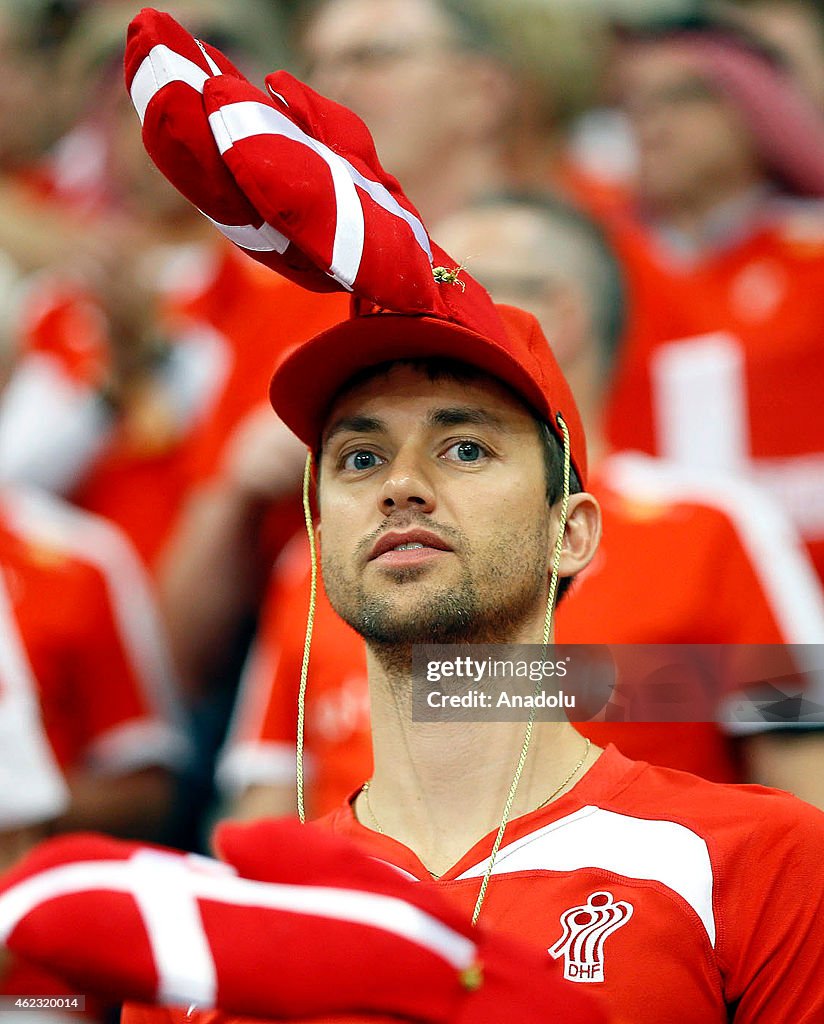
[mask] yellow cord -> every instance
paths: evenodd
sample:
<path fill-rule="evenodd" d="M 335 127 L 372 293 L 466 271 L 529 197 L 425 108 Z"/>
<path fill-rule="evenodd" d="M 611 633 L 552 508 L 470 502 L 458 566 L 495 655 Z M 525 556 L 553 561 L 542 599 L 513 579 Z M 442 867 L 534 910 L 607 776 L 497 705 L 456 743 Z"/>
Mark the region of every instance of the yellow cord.
<path fill-rule="evenodd" d="M 563 435 L 564 464 L 563 469 L 563 493 L 559 519 L 559 527 L 554 549 L 543 636 L 543 658 L 545 658 L 551 634 L 555 597 L 557 590 L 559 568 L 567 519 L 570 491 L 570 450 L 568 430 L 562 417 L 559 413 L 557 421 Z M 502 817 L 478 895 L 472 918 L 473 926 L 477 923 L 510 815 L 527 757 L 533 731 L 536 711 L 534 706 L 530 713 L 519 758 L 506 801 Z M 535 690 L 540 689 L 540 682 Z"/>
<path fill-rule="evenodd" d="M 297 809 L 300 822 L 305 823 L 304 741 L 305 723 L 305 702 L 312 635 L 313 631 L 316 605 L 318 566 L 315 538 L 309 494 L 311 478 L 312 455 L 310 450 L 306 458 L 303 480 L 302 496 L 305 525 L 309 541 L 311 568 L 310 596 L 298 698 L 297 734 L 296 749 Z"/>

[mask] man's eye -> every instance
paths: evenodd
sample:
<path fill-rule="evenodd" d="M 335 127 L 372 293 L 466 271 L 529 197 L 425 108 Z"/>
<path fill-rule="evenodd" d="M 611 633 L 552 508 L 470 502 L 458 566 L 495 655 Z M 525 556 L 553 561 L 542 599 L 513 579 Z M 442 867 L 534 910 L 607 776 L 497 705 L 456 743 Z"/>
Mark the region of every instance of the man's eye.
<path fill-rule="evenodd" d="M 380 464 L 381 460 L 374 452 L 367 450 L 356 450 L 347 455 L 343 463 L 343 468 L 347 470 L 359 471 L 371 469 Z"/>
<path fill-rule="evenodd" d="M 485 447 L 477 442 L 468 440 L 464 440 L 451 445 L 444 453 L 444 457 L 452 461 L 460 461 L 466 463 L 470 463 L 479 461 L 489 454 Z"/>

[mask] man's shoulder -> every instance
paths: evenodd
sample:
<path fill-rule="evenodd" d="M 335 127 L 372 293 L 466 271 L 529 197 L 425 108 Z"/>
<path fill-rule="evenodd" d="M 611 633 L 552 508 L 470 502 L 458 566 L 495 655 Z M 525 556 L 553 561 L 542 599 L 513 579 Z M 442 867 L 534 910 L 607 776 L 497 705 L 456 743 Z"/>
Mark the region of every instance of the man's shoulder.
<path fill-rule="evenodd" d="M 725 784 L 708 781 L 690 773 L 651 765 L 644 765 L 624 790 L 602 804 L 604 810 L 645 820 L 670 822 L 692 832 L 707 844 L 709 854 L 714 859 L 733 857 L 745 847 L 751 862 L 754 851 L 762 850 L 769 861 L 772 851 L 792 846 L 816 856 L 824 841 L 824 813 L 787 792 L 758 785 Z"/>

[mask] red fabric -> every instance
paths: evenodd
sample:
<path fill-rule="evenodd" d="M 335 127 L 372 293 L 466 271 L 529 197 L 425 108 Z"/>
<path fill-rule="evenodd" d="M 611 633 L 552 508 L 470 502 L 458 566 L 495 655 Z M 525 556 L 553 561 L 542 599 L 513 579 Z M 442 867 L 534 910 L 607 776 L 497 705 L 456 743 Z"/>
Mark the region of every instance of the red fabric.
<path fill-rule="evenodd" d="M 587 469 L 584 429 L 572 394 L 536 318 L 515 307 L 501 305 L 496 308 L 506 328 L 503 339 L 466 329 L 461 324 L 432 317 L 416 318 L 406 315 L 383 313 L 355 317 L 314 338 L 284 357 L 273 377 L 270 395 L 274 408 L 295 433 L 311 447 L 317 447 L 332 398 L 358 369 L 395 359 L 445 357 L 463 361 L 510 385 L 560 435 L 556 417 L 561 414 L 569 430 L 571 459 L 580 481 L 585 484 Z"/>
<path fill-rule="evenodd" d="M 485 292 L 467 276 L 468 290 L 440 287 L 432 275 L 432 260 L 425 250 L 425 232 L 417 242 L 408 219 L 376 202 L 356 177 L 360 207 L 352 223 L 347 222 L 348 211 L 340 208 L 326 147 L 344 160 L 381 192 L 383 204 L 393 204 L 419 224 L 419 218 L 395 179 L 382 169 L 366 125 L 351 111 L 318 95 L 284 71 L 267 76 L 267 94 L 254 87 L 213 47 L 202 48 L 172 17 L 147 8 L 130 24 L 125 59 L 126 84 L 130 91 L 141 69 L 161 59 L 154 48 L 164 46 L 197 67 L 205 77 L 201 91 L 175 80 L 161 86 L 148 101 L 143 124 L 143 139 L 150 156 L 171 182 L 201 210 L 223 225 L 269 224 L 289 242 L 285 253 L 250 251 L 253 256 L 288 277 L 298 269 L 297 282 L 310 289 L 351 288 L 369 303 L 400 312 L 437 314 L 500 335 L 501 325 Z M 362 259 L 356 261 L 350 281 L 334 260 L 336 234 L 358 232 L 357 218 L 366 218 Z M 254 105 L 249 138 L 231 125 L 229 107 L 241 103 Z M 207 55 L 222 73 L 216 75 Z M 387 274 L 387 255 L 393 270 Z"/>
<path fill-rule="evenodd" d="M 151 1001 L 164 995 L 183 1001 L 211 987 L 218 1004 L 230 1012 L 284 1019 L 355 1011 L 400 1020 L 496 1024 L 511 1010 L 523 1021 L 605 1024 L 607 1018 L 582 992 L 565 992 L 544 959 L 524 948 L 472 927 L 432 889 L 413 885 L 391 868 L 363 856 L 349 843 L 317 829 L 286 822 L 269 822 L 222 827 L 216 841 L 228 860 L 240 869 L 240 879 L 213 862 L 94 836 L 81 835 L 45 842 L 4 878 L 0 890 L 0 932 L 8 931 L 7 947 L 64 974 L 84 991 Z M 157 935 L 182 925 L 173 908 L 163 909 L 164 888 L 171 884 L 196 913 L 184 925 L 190 941 L 207 950 L 214 969 L 198 967 L 199 957 L 178 946 L 158 955 Z M 483 981 L 475 992 L 462 980 L 463 970 L 479 967 Z M 41 895 L 25 900 L 32 883 L 41 887 Z"/>

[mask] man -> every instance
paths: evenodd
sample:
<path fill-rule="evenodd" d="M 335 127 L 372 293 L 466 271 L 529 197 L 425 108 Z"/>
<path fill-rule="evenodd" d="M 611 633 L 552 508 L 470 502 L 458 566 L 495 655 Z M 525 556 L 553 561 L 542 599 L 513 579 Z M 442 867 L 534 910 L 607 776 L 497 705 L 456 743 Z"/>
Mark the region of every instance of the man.
<path fill-rule="evenodd" d="M 369 787 L 324 823 L 421 881 L 436 875 L 467 914 L 472 913 L 523 738 L 522 723 L 424 724 L 411 720 L 409 659 L 414 642 L 540 641 L 559 512 L 557 498 L 548 504 L 540 434 L 529 402 L 479 371 L 489 364 L 479 337 L 475 349 L 457 325 L 418 320 L 396 341 L 400 318 L 379 314 L 331 331 L 307 344 L 275 376 L 272 394 L 280 414 L 313 448 L 319 445 L 319 531 L 326 589 L 336 610 L 367 639 L 375 767 Z M 723 901 L 736 889 L 735 821 L 740 813 L 777 821 L 784 812 L 759 802 L 789 799 L 726 789 L 622 760 L 614 750 L 587 749 L 570 725 L 542 723 L 536 730 L 481 919 L 542 945 L 562 960 L 564 930 L 546 927 L 576 905 L 583 918 L 600 901 L 615 907 L 616 932 L 606 940 L 597 979 L 601 996 L 626 1020 L 671 1020 L 671 993 L 680 992 L 679 1020 L 711 1020 L 737 1004 L 736 1019 L 785 1020 L 791 1001 L 778 976 L 794 987 L 790 963 L 776 970 L 741 936 L 725 933 Z M 584 567 L 596 548 L 599 516 L 593 498 L 581 492 L 572 497 L 559 573 L 566 578 Z M 402 360 L 376 371 L 370 366 L 391 351 L 413 361 L 417 351 L 459 354 L 466 366 L 457 379 Z M 534 325 L 521 317 L 514 322 L 511 363 L 501 369 L 510 383 L 535 338 Z M 335 352 L 345 351 L 314 394 L 289 397 L 308 365 L 329 366 Z M 767 919 L 780 911 L 765 897 L 750 925 L 760 937 L 775 928 Z M 565 977 L 592 968 L 570 956 Z M 563 401 L 557 377 L 545 402 Z M 684 870 L 681 882 L 663 865 L 679 862 Z M 640 923 L 655 921 L 656 941 Z M 766 851 L 748 827 L 746 841 Z M 798 808 L 801 816 L 819 821 L 817 812 Z M 743 892 L 733 898 L 737 914 L 743 907 Z M 583 453 L 572 454 L 583 476 Z"/>
<path fill-rule="evenodd" d="M 412 720 L 410 658 L 414 644 L 427 641 L 533 641 L 549 639 L 557 581 L 576 575 L 594 556 L 601 526 L 598 505 L 586 491 L 586 443 L 573 398 L 535 318 L 517 309 L 493 306 L 485 292 L 421 231 L 422 224 L 394 180 L 383 173 L 361 123 L 282 73 L 268 77 L 268 95 L 251 88 L 214 51 L 198 46 L 167 18 L 146 11 L 133 26 L 127 73 L 155 158 L 185 188 L 198 184 L 206 211 L 220 198 L 254 197 L 250 235 L 261 239 L 261 221 L 282 235 L 260 259 L 316 283 L 352 288 L 357 298 L 351 319 L 300 345 L 280 363 L 272 383 L 271 400 L 281 418 L 317 456 L 318 532 L 327 591 L 338 612 L 367 638 L 376 768 L 369 786 L 324 823 L 420 882 L 434 878 L 462 914 L 547 950 L 569 985 L 587 984 L 616 1015 L 634 1021 L 812 1021 L 821 1014 L 821 896 L 816 889 L 824 817 L 785 794 L 723 788 L 593 748 L 566 722 L 518 723 L 426 723 Z M 187 62 L 187 89 L 165 91 L 155 71 L 169 62 L 160 40 Z M 316 216 L 318 201 L 348 195 L 360 183 L 356 206 L 337 203 L 333 224 Z M 125 1021 L 184 1017 L 184 1012 L 133 1010 Z M 182 136 L 163 133 L 168 116 L 186 109 Z M 753 863 L 760 870 L 759 896 L 753 900 Z M 299 159 L 305 174 L 290 174 L 290 157 Z M 189 179 L 194 154 L 203 162 Z"/>
<path fill-rule="evenodd" d="M 784 518 L 761 491 L 736 479 L 722 478 L 636 453 L 611 454 L 599 427 L 605 392 L 609 385 L 623 317 L 619 272 L 606 241 L 591 221 L 562 204 L 536 194 L 515 194 L 472 205 L 440 222 L 435 231 L 453 253 L 473 252 L 472 272 L 497 299 L 526 307 L 538 318 L 570 382 L 583 418 L 592 473 L 589 486 L 601 505 L 605 532 L 597 555 L 558 609 L 558 638 L 562 643 L 656 644 L 814 644 L 824 638 L 824 599 L 805 552 Z M 306 536 L 296 538 L 276 568 L 217 777 L 233 799 L 229 813 L 242 817 L 294 813 L 296 713 L 310 575 Z M 322 589 L 318 597 L 305 730 L 310 817 L 328 813 L 372 773 L 368 686 L 363 641 L 335 615 Z M 752 735 L 736 740 L 710 722 L 656 724 L 633 722 L 578 726 L 602 746 L 611 740 L 629 757 L 696 773 L 717 782 L 758 782 L 788 790 L 820 807 L 824 804 L 819 771 L 821 734 L 752 726 Z"/>

